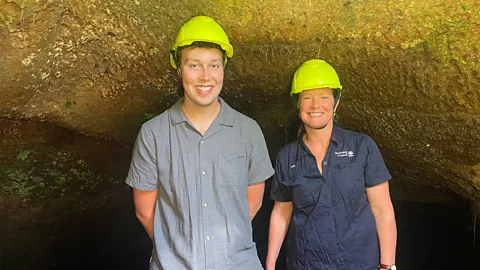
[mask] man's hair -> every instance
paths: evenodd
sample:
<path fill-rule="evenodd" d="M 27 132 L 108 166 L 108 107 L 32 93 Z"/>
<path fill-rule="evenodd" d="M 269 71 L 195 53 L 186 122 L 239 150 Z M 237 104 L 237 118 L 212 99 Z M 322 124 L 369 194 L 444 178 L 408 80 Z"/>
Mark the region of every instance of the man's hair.
<path fill-rule="evenodd" d="M 172 51 L 173 56 L 178 68 L 182 67 L 181 66 L 181 59 L 182 53 L 184 49 L 193 48 L 211 48 L 220 50 L 222 54 L 223 58 L 223 62 L 225 63 L 226 53 L 225 49 L 224 51 L 221 46 L 215 43 L 200 41 L 194 41 L 192 44 L 184 46 L 177 48 L 177 50 L 173 52 Z M 179 85 L 177 89 L 177 93 L 180 97 L 184 96 L 184 90 L 183 85 L 181 79 Z"/>

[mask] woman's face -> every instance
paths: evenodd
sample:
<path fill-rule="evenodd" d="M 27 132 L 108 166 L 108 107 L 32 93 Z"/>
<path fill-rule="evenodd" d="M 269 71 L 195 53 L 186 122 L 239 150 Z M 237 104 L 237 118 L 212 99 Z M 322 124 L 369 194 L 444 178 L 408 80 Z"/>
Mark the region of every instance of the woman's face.
<path fill-rule="evenodd" d="M 338 107 L 338 101 L 336 105 L 335 104 L 333 93 L 330 88 L 320 88 L 318 89 L 306 90 L 300 93 L 299 104 L 300 118 L 304 124 L 305 129 L 322 129 L 329 125 L 333 124 L 333 114 L 335 110 L 334 105 Z"/>

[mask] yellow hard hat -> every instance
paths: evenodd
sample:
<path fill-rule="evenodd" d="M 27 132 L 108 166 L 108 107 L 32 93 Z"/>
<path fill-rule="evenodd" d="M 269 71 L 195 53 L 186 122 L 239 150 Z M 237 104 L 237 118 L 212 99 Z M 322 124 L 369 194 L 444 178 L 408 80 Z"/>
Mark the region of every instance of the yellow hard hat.
<path fill-rule="evenodd" d="M 312 59 L 303 63 L 296 71 L 294 75 L 291 87 L 290 95 L 298 94 L 305 90 L 308 90 L 320 88 L 342 89 L 342 85 L 340 83 L 339 78 L 336 72 L 333 67 L 323 60 L 316 59 Z"/>
<path fill-rule="evenodd" d="M 211 43 L 217 44 L 226 52 L 226 56 L 230 59 L 233 55 L 233 48 L 229 41 L 228 37 L 223 29 L 213 18 L 206 16 L 197 16 L 192 18 L 183 25 L 177 34 L 175 42 L 172 46 L 171 50 L 170 59 L 171 64 L 174 68 L 178 68 L 174 58 L 174 55 L 179 47 L 190 45 L 196 41 L 210 42 Z"/>

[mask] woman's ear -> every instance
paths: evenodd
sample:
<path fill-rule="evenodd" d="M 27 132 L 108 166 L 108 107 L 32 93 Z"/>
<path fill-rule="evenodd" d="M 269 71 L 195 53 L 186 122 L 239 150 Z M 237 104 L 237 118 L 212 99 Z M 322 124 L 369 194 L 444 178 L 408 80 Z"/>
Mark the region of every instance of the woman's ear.
<path fill-rule="evenodd" d="M 336 101 L 334 102 L 334 106 L 333 110 L 335 113 L 340 102 L 340 98 L 336 99 Z"/>

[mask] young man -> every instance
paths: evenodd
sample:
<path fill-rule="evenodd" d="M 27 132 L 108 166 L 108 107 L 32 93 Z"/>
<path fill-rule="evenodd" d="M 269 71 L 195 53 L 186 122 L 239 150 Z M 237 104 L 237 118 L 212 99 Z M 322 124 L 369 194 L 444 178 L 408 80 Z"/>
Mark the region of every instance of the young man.
<path fill-rule="evenodd" d="M 298 138 L 285 146 L 278 152 L 271 195 L 275 203 L 271 216 L 268 252 L 266 266 L 266 270 L 274 270 L 279 251 L 287 231 L 289 229 L 287 264 L 290 270 L 369 270 L 386 269 L 395 270 L 396 227 L 393 206 L 390 198 L 388 181 L 391 177 L 375 142 L 369 137 L 363 134 L 349 131 L 336 126 L 333 119 L 339 104 L 342 86 L 334 69 L 323 60 L 312 59 L 304 63 L 295 73 L 290 94 L 294 98 L 303 126 L 303 131 Z"/>
<path fill-rule="evenodd" d="M 224 80 L 224 67 L 233 54 L 233 49 L 223 29 L 211 17 L 197 16 L 185 23 L 178 33 L 171 52 L 171 63 L 181 77 L 184 96 L 168 110 L 144 124 L 139 133 L 133 152 L 131 165 L 126 183 L 133 187 L 136 215 L 152 239 L 154 245 L 150 269 L 200 270 L 215 269 L 262 269 L 252 237 L 251 221 L 261 206 L 264 189 L 264 181 L 274 174 L 263 135 L 260 128 L 255 121 L 234 110 L 219 97 Z"/>

